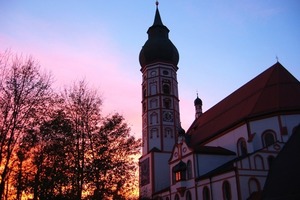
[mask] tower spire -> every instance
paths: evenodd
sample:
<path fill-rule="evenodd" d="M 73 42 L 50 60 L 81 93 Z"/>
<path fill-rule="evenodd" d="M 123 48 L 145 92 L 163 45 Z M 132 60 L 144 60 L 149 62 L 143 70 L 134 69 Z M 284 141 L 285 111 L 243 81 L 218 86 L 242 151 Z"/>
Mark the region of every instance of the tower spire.
<path fill-rule="evenodd" d="M 160 2 L 156 1 L 156 10 L 155 17 L 154 21 L 153 26 L 155 25 L 164 26 L 162 22 L 158 8 L 159 3 Z"/>

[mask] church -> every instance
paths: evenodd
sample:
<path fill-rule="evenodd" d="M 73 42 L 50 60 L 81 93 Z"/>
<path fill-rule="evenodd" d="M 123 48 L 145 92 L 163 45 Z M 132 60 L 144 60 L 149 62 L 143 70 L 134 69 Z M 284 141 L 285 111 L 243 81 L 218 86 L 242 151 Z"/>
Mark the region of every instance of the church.
<path fill-rule="evenodd" d="M 140 199 L 175 200 L 217 200 L 292 199 L 299 199 L 299 172 L 295 167 L 299 167 L 300 152 L 292 151 L 300 147 L 300 82 L 278 62 L 271 66 L 205 112 L 202 112 L 202 100 L 197 96 L 194 102 L 195 110 L 195 119 L 186 131 L 180 126 L 180 116 L 177 74 L 179 58 L 178 50 L 169 38 L 169 30 L 162 22 L 157 3 L 153 25 L 147 30 L 148 38 L 141 50 L 139 55 L 142 77 L 142 155 L 139 160 L 139 181 Z M 285 176 L 277 177 L 281 172 L 285 172 Z M 271 196 L 275 188 L 278 194 Z M 279 185 L 284 182 L 286 184 L 285 188 Z M 287 159 L 290 154 L 294 158 Z M 287 176 L 291 180 L 285 180 Z M 293 175 L 289 172 L 298 173 Z"/>

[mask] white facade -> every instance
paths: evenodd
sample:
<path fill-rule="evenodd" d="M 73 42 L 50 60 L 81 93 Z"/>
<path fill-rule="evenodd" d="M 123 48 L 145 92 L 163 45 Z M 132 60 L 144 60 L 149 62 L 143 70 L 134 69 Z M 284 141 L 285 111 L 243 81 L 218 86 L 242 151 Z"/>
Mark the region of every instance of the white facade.
<path fill-rule="evenodd" d="M 268 174 L 271 160 L 275 158 L 284 145 L 289 136 L 291 136 L 293 128 L 300 123 L 300 115 L 281 115 L 253 121 L 249 123 L 249 129 L 246 128 L 246 124 L 242 124 L 223 135 L 209 142 L 204 146 L 211 147 L 223 147 L 235 153 L 235 155 L 222 155 L 207 153 L 197 153 L 185 143 L 175 145 L 169 164 L 170 168 L 170 187 L 169 192 L 157 193 L 150 198 L 156 199 L 172 200 L 176 198 L 182 200 L 188 200 L 187 193 L 191 194 L 191 199 L 205 199 L 205 190 L 209 191 L 207 199 L 211 199 L 219 200 L 226 199 L 225 184 L 229 184 L 230 192 L 227 197 L 233 200 L 237 199 L 246 200 L 254 193 L 262 190 Z M 191 162 L 191 168 L 186 167 L 184 171 L 185 177 L 181 180 L 176 180 L 176 174 L 171 170 L 180 162 L 186 163 Z M 269 132 L 273 133 L 276 139 L 273 144 L 266 146 L 264 135 Z M 247 155 L 243 156 L 238 144 L 241 139 L 245 139 L 247 148 Z M 251 141 L 246 130 L 250 130 L 252 134 L 255 133 Z M 283 132 L 279 127 L 284 125 L 286 132 Z M 232 168 L 224 166 L 225 164 L 232 165 Z M 192 172 L 187 171 L 192 169 Z"/>

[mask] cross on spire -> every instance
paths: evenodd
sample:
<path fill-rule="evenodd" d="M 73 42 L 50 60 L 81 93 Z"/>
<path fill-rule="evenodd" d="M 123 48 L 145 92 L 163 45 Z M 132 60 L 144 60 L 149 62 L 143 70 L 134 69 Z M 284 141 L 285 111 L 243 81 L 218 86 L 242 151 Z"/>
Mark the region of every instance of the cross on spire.
<path fill-rule="evenodd" d="M 158 0 L 156 0 L 156 4 L 155 2 L 157 9 L 159 4 Z"/>

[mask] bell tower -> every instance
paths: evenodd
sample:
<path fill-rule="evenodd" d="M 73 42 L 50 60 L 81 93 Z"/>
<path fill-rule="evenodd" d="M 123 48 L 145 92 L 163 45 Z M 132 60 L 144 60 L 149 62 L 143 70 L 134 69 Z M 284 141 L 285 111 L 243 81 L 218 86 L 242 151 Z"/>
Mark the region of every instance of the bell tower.
<path fill-rule="evenodd" d="M 178 90 L 177 75 L 179 56 L 177 49 L 169 39 L 168 35 L 169 29 L 163 25 L 158 8 L 158 3 L 156 3 L 157 6 L 153 25 L 148 30 L 148 39 L 142 48 L 139 57 L 142 75 L 142 115 L 143 155 L 149 153 L 153 148 L 165 152 L 171 152 L 177 136 L 175 134 L 180 123 L 179 118 L 179 105 Z"/>
<path fill-rule="evenodd" d="M 143 143 L 142 148 L 142 156 L 140 159 L 140 193 L 141 197 L 145 197 L 152 198 L 152 194 L 169 186 L 170 184 L 169 168 L 168 161 L 171 155 L 172 150 L 177 140 L 177 133 L 180 126 L 179 100 L 178 91 L 177 72 L 178 68 L 179 54 L 176 48 L 169 38 L 169 30 L 162 22 L 158 7 L 158 2 L 156 2 L 156 11 L 153 25 L 147 30 L 148 38 L 141 50 L 139 56 L 139 60 L 141 68 L 142 78 L 142 139 Z"/>

